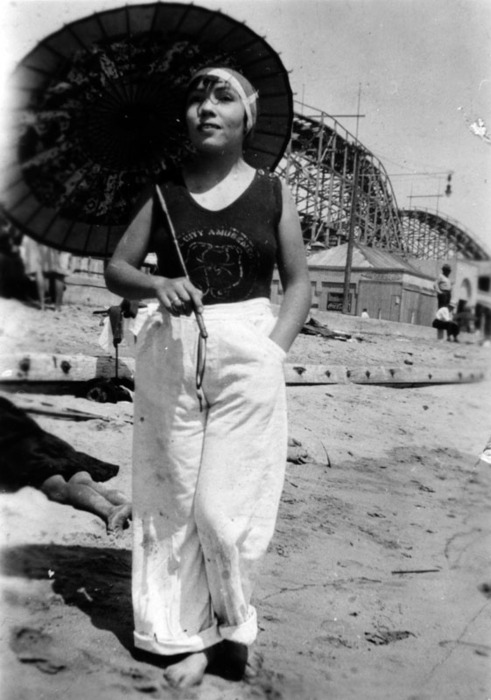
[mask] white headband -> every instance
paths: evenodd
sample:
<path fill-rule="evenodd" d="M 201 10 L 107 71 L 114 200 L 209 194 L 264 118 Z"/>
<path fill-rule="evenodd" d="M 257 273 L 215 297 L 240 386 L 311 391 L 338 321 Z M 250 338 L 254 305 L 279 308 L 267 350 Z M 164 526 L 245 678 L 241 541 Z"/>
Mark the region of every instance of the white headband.
<path fill-rule="evenodd" d="M 246 93 L 243 87 L 239 81 L 235 76 L 225 69 L 218 68 L 214 68 L 206 72 L 206 75 L 210 75 L 218 78 L 230 84 L 232 87 L 238 94 L 244 107 L 246 114 L 246 127 L 248 132 L 254 124 L 254 120 L 252 114 L 251 105 L 255 103 L 258 97 L 258 93 L 255 91 L 249 97 Z"/>

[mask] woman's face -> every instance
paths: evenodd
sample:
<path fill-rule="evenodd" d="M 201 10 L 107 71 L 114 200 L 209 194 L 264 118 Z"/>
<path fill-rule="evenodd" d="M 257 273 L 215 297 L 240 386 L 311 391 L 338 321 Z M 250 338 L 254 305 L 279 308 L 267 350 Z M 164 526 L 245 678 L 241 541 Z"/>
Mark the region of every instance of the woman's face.
<path fill-rule="evenodd" d="M 226 148 L 237 147 L 242 148 L 243 141 L 245 136 L 245 110 L 239 94 L 227 82 L 220 80 L 212 81 L 205 79 L 192 88 L 188 96 L 186 104 L 186 121 L 190 138 L 194 146 L 199 150 L 222 150 Z"/>

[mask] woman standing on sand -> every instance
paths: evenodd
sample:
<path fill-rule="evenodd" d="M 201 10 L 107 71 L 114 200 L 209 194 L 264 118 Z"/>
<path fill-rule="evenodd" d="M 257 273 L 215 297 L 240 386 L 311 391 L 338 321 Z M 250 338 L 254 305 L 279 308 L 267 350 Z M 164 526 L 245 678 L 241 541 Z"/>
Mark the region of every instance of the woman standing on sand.
<path fill-rule="evenodd" d="M 248 649 L 257 636 L 256 610 L 250 603 L 257 567 L 272 537 L 282 488 L 287 451 L 286 397 L 283 366 L 287 351 L 303 325 L 310 306 L 311 295 L 299 219 L 290 193 L 278 178 L 249 166 L 243 158 L 244 143 L 256 122 L 258 95 L 247 79 L 229 68 L 208 68 L 196 72 L 186 91 L 185 119 L 194 152 L 179 171 L 160 184 L 188 272 L 186 277 L 161 219 L 158 197 L 150 197 L 142 206 L 118 246 L 105 274 L 108 289 L 131 300 L 154 297 L 161 303 L 158 311 L 150 316 L 138 339 L 136 366 L 133 511 L 133 600 L 135 620 L 135 643 L 138 648 L 170 659 L 164 674 L 172 686 L 185 687 L 199 683 L 212 659 L 239 660 L 245 671 Z M 284 294 L 278 317 L 273 316 L 269 300 L 274 263 L 278 263 Z M 158 255 L 158 275 L 149 276 L 137 270 L 150 249 Z M 206 364 L 197 322 L 202 317 L 208 333 Z"/>

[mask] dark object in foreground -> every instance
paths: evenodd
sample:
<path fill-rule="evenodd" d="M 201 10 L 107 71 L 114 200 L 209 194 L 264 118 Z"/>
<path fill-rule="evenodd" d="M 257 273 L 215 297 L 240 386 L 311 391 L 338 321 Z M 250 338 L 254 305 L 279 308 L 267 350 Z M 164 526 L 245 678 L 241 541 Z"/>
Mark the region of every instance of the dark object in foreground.
<path fill-rule="evenodd" d="M 106 378 L 96 378 L 85 383 L 82 390 L 77 394 L 92 401 L 100 403 L 117 403 L 120 401 L 125 401 L 132 402 L 132 398 L 131 391 L 134 390 L 134 383 L 129 382 L 124 379 L 114 378 L 104 379 Z"/>
<path fill-rule="evenodd" d="M 97 377 L 86 383 L 79 395 L 96 402 L 103 403 L 116 403 L 119 401 L 127 401 L 132 402 L 132 398 L 131 391 L 134 391 L 134 381 L 130 381 L 124 378 L 119 378 L 119 345 L 123 338 L 123 317 L 136 316 L 138 306 L 124 299 L 120 305 L 112 306 L 103 313 L 108 314 L 113 338 L 113 344 L 115 351 L 115 376 L 109 379 Z"/>
<path fill-rule="evenodd" d="M 67 481 L 78 472 L 88 472 L 94 481 L 103 482 L 112 478 L 117 474 L 119 469 L 117 465 L 102 461 L 85 453 L 77 451 L 65 441 L 45 431 L 21 409 L 3 397 L 0 397 L 0 488 L 5 491 L 13 491 L 28 485 L 39 489 L 47 479 L 56 475 L 62 476 Z"/>

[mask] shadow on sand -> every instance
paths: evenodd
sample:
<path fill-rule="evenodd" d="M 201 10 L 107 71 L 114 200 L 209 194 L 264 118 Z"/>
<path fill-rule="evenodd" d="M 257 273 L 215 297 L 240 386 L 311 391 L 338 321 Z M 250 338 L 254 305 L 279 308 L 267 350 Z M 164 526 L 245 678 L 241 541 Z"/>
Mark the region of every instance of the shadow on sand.
<path fill-rule="evenodd" d="M 67 605 L 76 606 L 90 617 L 91 621 L 96 628 L 112 632 L 123 646 L 131 653 L 133 649 L 132 631 L 133 627 L 131 597 L 131 554 L 129 550 L 48 544 L 49 545 L 27 545 L 4 549 L 1 554 L 1 567 L 4 576 L 22 577 L 28 579 L 47 580 L 52 579 L 53 592 L 59 594 Z"/>

